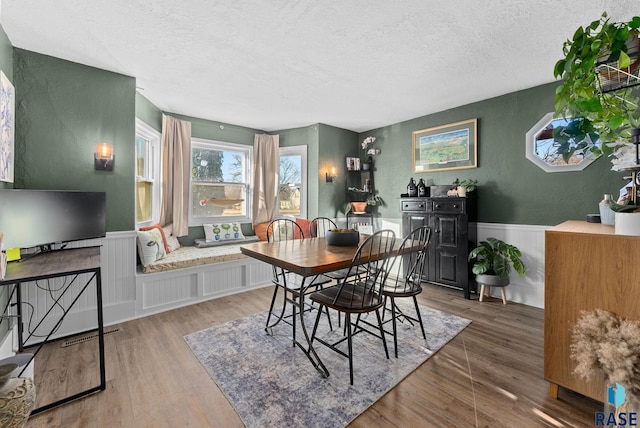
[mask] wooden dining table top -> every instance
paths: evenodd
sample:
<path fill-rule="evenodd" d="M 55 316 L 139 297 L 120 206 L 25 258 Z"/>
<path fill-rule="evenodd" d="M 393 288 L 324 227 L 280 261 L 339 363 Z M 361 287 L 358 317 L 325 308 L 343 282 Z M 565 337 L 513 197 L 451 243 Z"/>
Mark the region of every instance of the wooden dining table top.
<path fill-rule="evenodd" d="M 270 242 L 260 242 L 244 245 L 240 247 L 241 252 L 246 255 L 304 276 L 310 276 L 333 271 L 349 267 L 357 250 L 358 246 L 339 246 L 329 245 L 324 237 Z M 397 239 L 391 254 L 397 255 L 401 240 Z M 414 249 L 408 246 L 404 252 L 408 252 Z M 366 236 L 361 236 L 360 242 L 363 242 Z M 373 257 L 378 259 L 378 255 L 374 252 Z"/>

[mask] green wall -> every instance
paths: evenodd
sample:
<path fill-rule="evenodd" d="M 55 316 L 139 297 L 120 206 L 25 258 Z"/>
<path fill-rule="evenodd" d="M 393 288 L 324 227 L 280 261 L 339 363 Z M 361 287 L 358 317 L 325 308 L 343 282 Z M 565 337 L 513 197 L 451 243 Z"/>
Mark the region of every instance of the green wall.
<path fill-rule="evenodd" d="M 142 121 L 160 133 L 162 130 L 162 111 L 136 90 L 135 99 L 135 116 Z"/>
<path fill-rule="evenodd" d="M 398 196 L 405 191 L 409 178 L 425 178 L 429 184 L 450 184 L 456 177 L 479 179 L 478 220 L 482 222 L 552 225 L 568 219 L 584 219 L 587 213 L 597 212 L 597 204 L 604 193 L 616 193 L 623 184 L 622 175 L 611 171 L 609 159 L 599 159 L 582 172 L 546 173 L 525 158 L 524 135 L 544 114 L 552 110 L 556 84 L 552 83 L 413 119 L 359 134 L 323 124 L 272 132 L 280 135 L 281 146 L 308 145 L 308 216 L 340 216 L 345 200 L 344 157 L 361 154 L 359 143 L 369 134 L 377 137 L 376 146 L 383 152 L 375 158 L 375 185 L 386 204 L 377 210 L 381 217 L 400 218 Z M 134 116 L 138 117 L 160 131 L 162 112 L 141 94 L 136 94 L 134 78 L 18 49 L 11 50 L 3 32 L 0 36 L 0 62 L 13 57 L 13 78 L 17 94 L 16 127 L 16 188 L 103 190 L 108 194 L 107 226 L 109 231 L 134 229 Z M 478 168 L 462 170 L 415 174 L 411 172 L 411 132 L 471 118 L 478 118 Z M 263 131 L 234 125 L 168 113 L 191 122 L 194 137 L 251 145 L 255 134 Z M 98 141 L 112 142 L 115 147 L 116 164 L 114 172 L 94 171 L 92 163 L 94 147 Z M 330 167 L 336 167 L 338 177 L 334 183 L 326 183 L 324 173 Z"/>
<path fill-rule="evenodd" d="M 15 188 L 24 188 L 105 191 L 107 196 L 106 231 L 132 230 L 135 226 L 134 203 L 134 176 L 135 86 L 134 78 L 20 49 L 14 49 L 14 81 L 16 89 L 16 149 Z M 96 145 L 100 142 L 106 142 L 114 145 L 115 164 L 113 172 L 94 170 L 93 159 Z"/>
<path fill-rule="evenodd" d="M 608 158 L 600 158 L 581 172 L 546 173 L 525 158 L 525 133 L 546 113 L 553 111 L 553 102 L 556 84 L 552 83 L 402 122 L 389 126 L 361 133 L 359 141 L 370 135 L 377 136 L 376 147 L 381 148 L 381 154 L 375 157 L 375 181 L 377 189 L 387 204 L 378 210 L 382 217 L 399 218 L 399 195 L 406 192 L 406 186 L 410 178 L 424 178 L 428 184 L 450 185 L 455 178 L 478 179 L 478 221 L 483 222 L 514 224 L 554 225 L 569 219 L 585 220 L 587 213 L 598 213 L 598 204 L 604 193 L 616 194 L 624 184 L 621 174 L 610 171 L 611 164 Z M 428 173 L 412 173 L 412 131 L 424 129 L 465 120 L 478 118 L 478 168 Z"/>
<path fill-rule="evenodd" d="M 13 77 L 13 49 L 11 44 L 3 28 L 0 25 L 0 69 L 5 75 L 13 84 L 15 88 L 15 83 Z M 0 189 L 5 188 L 14 188 L 13 183 L 0 182 Z"/>

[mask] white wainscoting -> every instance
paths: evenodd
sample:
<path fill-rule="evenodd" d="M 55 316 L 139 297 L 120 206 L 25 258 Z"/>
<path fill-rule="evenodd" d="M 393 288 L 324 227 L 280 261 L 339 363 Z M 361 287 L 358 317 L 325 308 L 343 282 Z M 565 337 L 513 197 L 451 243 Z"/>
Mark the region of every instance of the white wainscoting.
<path fill-rule="evenodd" d="M 521 277 L 513 270 L 510 279 L 510 285 L 506 287 L 507 300 L 540 308 L 544 308 L 544 267 L 545 245 L 545 232 L 550 226 L 523 225 L 484 223 L 477 223 L 477 240 L 482 241 L 489 237 L 495 237 L 518 247 L 523 254 L 522 259 L 527 269 L 525 276 Z M 499 297 L 500 290 L 492 290 L 492 296 Z"/>
<path fill-rule="evenodd" d="M 524 225 L 489 223 L 469 223 L 470 234 L 477 236 L 478 242 L 484 240 L 488 237 L 495 237 L 516 246 L 521 250 L 523 255 L 522 259 L 527 269 L 526 275 L 522 278 L 513 270 L 510 281 L 510 285 L 506 287 L 507 300 L 540 308 L 544 308 L 544 265 L 545 239 L 544 232 L 551 226 Z M 393 230 L 397 236 L 402 236 L 401 219 L 376 218 L 376 228 L 381 229 L 385 228 Z M 501 291 L 493 289 L 491 293 L 493 297 L 499 297 Z"/>
<path fill-rule="evenodd" d="M 136 260 L 135 231 L 108 233 L 105 238 L 74 243 L 69 247 L 101 246 L 104 322 L 106 326 L 202 301 L 269 285 L 271 277 L 271 270 L 269 265 L 250 258 L 221 263 L 151 274 L 136 273 Z M 540 308 L 544 307 L 544 232 L 549 226 L 518 225 L 485 223 L 473 223 L 469 226 L 475 229 L 479 241 L 491 236 L 507 241 L 521 249 L 527 270 L 526 277 L 520 277 L 514 272 L 511 277 L 511 283 L 506 289 L 508 300 Z M 57 316 L 62 311 L 52 301 L 68 277 L 22 284 L 25 333 L 29 330 L 40 336 L 51 328 L 51 322 L 44 322 L 39 328 L 34 328 L 50 307 Z M 92 282 L 82 298 L 78 301 L 56 333 L 55 338 L 86 331 L 97 326 L 95 286 Z M 377 219 L 376 228 L 390 228 L 401 236 L 401 219 Z M 64 305 L 69 305 L 72 297 L 90 276 L 84 274 L 72 286 L 73 293 L 63 297 Z"/>

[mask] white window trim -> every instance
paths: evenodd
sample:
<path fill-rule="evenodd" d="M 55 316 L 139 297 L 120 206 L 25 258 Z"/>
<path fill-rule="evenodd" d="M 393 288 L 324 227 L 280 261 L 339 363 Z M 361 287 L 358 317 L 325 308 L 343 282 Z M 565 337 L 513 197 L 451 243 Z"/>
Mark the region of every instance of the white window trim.
<path fill-rule="evenodd" d="M 297 155 L 301 156 L 301 205 L 299 218 L 307 218 L 308 193 L 307 186 L 307 145 L 296 145 L 298 146 L 279 147 L 279 157 L 282 156 Z M 276 205 L 276 215 L 281 216 L 279 209 L 280 204 L 278 198 Z M 279 183 L 276 184 L 279 189 Z"/>
<path fill-rule="evenodd" d="M 135 120 L 135 134 L 141 136 L 149 141 L 147 149 L 148 158 L 144 165 L 146 169 L 152 169 L 150 174 L 144 174 L 150 176 L 153 183 L 152 188 L 152 220 L 136 223 L 138 228 L 148 226 L 159 222 L 161 206 L 162 189 L 161 180 L 162 161 L 161 146 L 161 134 L 156 130 L 141 120 L 137 118 Z M 136 190 L 134 184 L 134 206 L 137 206 L 135 199 Z M 136 174 L 136 182 L 141 180 Z"/>
<path fill-rule="evenodd" d="M 245 201 L 247 216 L 226 216 L 210 217 L 194 218 L 192 211 L 193 202 L 192 200 L 193 196 L 191 174 L 189 182 L 189 226 L 199 226 L 206 224 L 220 222 L 229 222 L 252 223 L 252 192 L 253 188 L 252 184 L 253 180 L 253 147 L 251 146 L 198 138 L 191 138 L 192 147 L 204 147 L 225 150 L 238 151 L 245 152 L 247 157 L 245 164 L 245 176 L 247 179 L 247 200 Z M 191 152 L 189 157 L 193 158 Z"/>

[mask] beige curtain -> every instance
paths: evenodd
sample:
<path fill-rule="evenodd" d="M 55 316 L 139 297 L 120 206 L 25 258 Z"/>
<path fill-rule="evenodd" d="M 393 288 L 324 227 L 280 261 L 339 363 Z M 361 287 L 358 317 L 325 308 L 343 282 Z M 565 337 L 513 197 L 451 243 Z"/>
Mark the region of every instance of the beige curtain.
<path fill-rule="evenodd" d="M 173 229 L 176 236 L 184 236 L 188 234 L 188 213 L 191 154 L 191 122 L 179 120 L 163 114 L 162 133 L 162 199 L 160 221 L 161 225 L 173 224 Z"/>
<path fill-rule="evenodd" d="M 275 216 L 278 178 L 279 152 L 279 135 L 256 134 L 254 138 L 254 168 L 252 216 L 254 225 L 272 220 Z"/>

